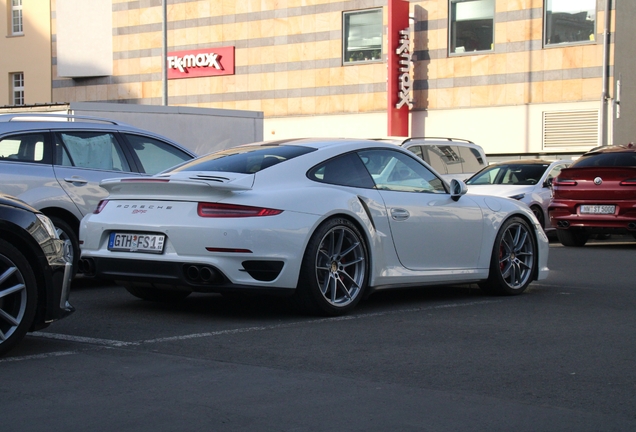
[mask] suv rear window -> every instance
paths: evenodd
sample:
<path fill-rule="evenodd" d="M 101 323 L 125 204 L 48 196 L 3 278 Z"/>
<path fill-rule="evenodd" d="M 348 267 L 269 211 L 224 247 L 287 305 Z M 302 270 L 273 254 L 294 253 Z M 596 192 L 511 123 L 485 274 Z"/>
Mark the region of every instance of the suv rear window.
<path fill-rule="evenodd" d="M 621 167 L 625 167 L 636 166 L 636 152 L 611 152 L 609 153 L 600 153 L 583 156 L 572 164 L 571 167 L 612 167 L 616 166 Z"/>
<path fill-rule="evenodd" d="M 257 146 L 243 146 L 217 152 L 195 159 L 182 165 L 176 167 L 168 172 L 191 171 L 213 171 L 228 172 L 248 174 L 255 173 L 269 167 L 304 154 L 314 151 L 315 149 L 306 147 L 287 145 L 276 145 L 268 146 L 259 145 Z"/>

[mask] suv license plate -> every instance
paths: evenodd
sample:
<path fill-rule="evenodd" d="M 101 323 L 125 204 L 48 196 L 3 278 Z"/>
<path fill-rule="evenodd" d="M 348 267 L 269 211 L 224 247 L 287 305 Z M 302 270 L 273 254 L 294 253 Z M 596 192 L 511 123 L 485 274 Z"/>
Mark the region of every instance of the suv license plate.
<path fill-rule="evenodd" d="M 580 214 L 615 214 L 615 205 L 581 205 L 580 210 Z"/>
<path fill-rule="evenodd" d="M 161 234 L 145 234 L 123 233 L 111 233 L 109 238 L 108 249 L 114 251 L 124 251 L 133 252 L 154 253 L 161 254 L 163 250 L 165 235 Z"/>

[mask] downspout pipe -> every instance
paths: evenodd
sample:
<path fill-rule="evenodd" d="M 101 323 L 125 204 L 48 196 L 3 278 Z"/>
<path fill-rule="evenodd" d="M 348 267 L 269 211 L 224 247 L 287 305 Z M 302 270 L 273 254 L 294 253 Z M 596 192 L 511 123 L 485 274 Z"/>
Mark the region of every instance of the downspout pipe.
<path fill-rule="evenodd" d="M 603 47 L 602 70 L 602 93 L 601 97 L 602 107 L 600 122 L 601 143 L 602 147 L 608 145 L 608 124 L 610 119 L 608 118 L 609 90 L 609 56 L 610 34 L 610 4 L 611 0 L 605 0 L 605 15 L 603 35 Z"/>
<path fill-rule="evenodd" d="M 167 73 L 167 45 L 168 41 L 167 30 L 167 0 L 162 0 L 162 70 L 162 106 L 168 106 L 168 96 Z"/>

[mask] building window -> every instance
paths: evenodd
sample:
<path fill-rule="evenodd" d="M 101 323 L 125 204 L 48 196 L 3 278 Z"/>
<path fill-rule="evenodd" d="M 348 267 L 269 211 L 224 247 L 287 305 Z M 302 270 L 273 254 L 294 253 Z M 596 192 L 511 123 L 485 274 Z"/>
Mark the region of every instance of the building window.
<path fill-rule="evenodd" d="M 11 28 L 11 35 L 19 35 L 23 34 L 23 25 L 22 4 L 22 0 L 11 0 L 11 15 L 12 19 Z"/>
<path fill-rule="evenodd" d="M 365 62 L 382 61 L 382 42 L 383 36 L 382 9 L 374 9 L 361 11 L 343 13 L 343 64 Z"/>
<path fill-rule="evenodd" d="M 12 90 L 12 96 L 11 105 L 24 105 L 24 73 L 20 72 L 22 73 L 17 73 L 11 74 Z"/>
<path fill-rule="evenodd" d="M 494 24 L 495 0 L 450 0 L 449 50 L 451 54 L 457 54 L 480 51 L 488 51 L 493 50 L 494 34 Z"/>
<path fill-rule="evenodd" d="M 591 42 L 595 42 L 596 6 L 597 0 L 545 0 L 545 30 L 544 41 L 545 45 L 566 44 Z"/>

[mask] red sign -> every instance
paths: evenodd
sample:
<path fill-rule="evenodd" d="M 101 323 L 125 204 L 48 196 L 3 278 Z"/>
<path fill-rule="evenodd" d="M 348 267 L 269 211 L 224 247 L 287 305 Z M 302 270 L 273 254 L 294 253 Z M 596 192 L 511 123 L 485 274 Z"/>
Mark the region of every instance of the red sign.
<path fill-rule="evenodd" d="M 233 75 L 235 65 L 234 46 L 227 47 L 182 51 L 168 53 L 167 60 L 167 79 L 173 79 L 187 78 L 222 75 Z"/>
<path fill-rule="evenodd" d="M 411 82 L 408 67 L 411 62 L 408 31 L 409 27 L 409 2 L 405 0 L 388 0 L 389 18 L 388 25 L 388 47 L 387 51 L 388 71 L 387 99 L 388 135 L 405 137 L 409 136 L 409 105 Z"/>

